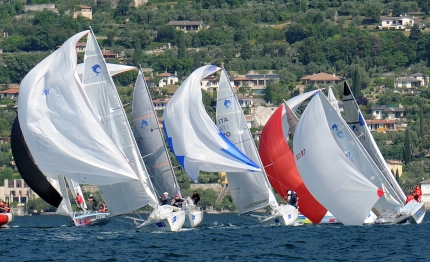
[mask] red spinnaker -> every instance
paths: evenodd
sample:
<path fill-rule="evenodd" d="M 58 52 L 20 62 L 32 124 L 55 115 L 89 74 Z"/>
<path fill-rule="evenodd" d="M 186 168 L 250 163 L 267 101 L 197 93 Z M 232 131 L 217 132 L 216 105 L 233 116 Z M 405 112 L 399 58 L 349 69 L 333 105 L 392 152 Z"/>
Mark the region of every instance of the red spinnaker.
<path fill-rule="evenodd" d="M 288 199 L 287 190 L 289 189 L 295 191 L 299 199 L 299 211 L 314 223 L 319 223 L 325 215 L 327 211 L 309 192 L 301 178 L 295 163 L 294 156 L 285 139 L 282 127 L 283 109 L 284 105 L 281 105 L 274 113 L 268 121 L 263 130 L 260 140 L 259 149 L 259 153 L 270 183 L 278 194 L 286 200 Z"/>

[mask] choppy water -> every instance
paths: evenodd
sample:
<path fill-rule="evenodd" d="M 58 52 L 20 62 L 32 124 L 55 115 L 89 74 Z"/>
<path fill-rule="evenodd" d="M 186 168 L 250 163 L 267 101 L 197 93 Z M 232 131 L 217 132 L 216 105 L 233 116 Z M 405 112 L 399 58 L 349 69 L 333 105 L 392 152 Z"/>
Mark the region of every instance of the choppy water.
<path fill-rule="evenodd" d="M 186 229 L 177 233 L 150 233 L 135 230 L 134 226 L 125 218 L 115 218 L 107 225 L 99 227 L 71 227 L 65 217 L 55 216 L 14 217 L 14 222 L 9 229 L 0 229 L 0 261 L 233 261 L 369 261 L 430 261 L 429 241 L 430 217 L 428 213 L 422 224 L 357 226 L 329 225 L 306 225 L 290 227 L 264 227 L 248 216 L 238 216 L 234 214 L 214 215 L 206 214 L 202 226 L 196 229 Z"/>

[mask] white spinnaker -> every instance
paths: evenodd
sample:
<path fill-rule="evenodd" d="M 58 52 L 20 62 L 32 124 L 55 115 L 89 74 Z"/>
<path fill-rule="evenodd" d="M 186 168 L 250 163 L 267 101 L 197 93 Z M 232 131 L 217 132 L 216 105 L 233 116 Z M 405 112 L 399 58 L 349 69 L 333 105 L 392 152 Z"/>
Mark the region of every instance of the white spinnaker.
<path fill-rule="evenodd" d="M 66 180 L 71 192 L 74 199 L 76 199 L 78 192 L 83 198 L 84 196 L 81 187 L 78 183 L 69 178 L 66 177 Z M 86 201 L 84 201 L 84 208 L 87 208 Z"/>
<path fill-rule="evenodd" d="M 386 186 L 386 180 L 375 163 L 360 142 L 346 123 L 332 106 L 329 100 L 320 92 L 320 97 L 324 110 L 332 135 L 339 147 L 361 173 L 367 177 L 373 184 L 379 188 Z M 373 208 L 375 209 L 378 216 L 386 214 L 401 206 L 400 204 L 392 198 L 388 192 L 384 196 L 379 199 Z"/>
<path fill-rule="evenodd" d="M 343 100 L 345 119 L 351 129 L 354 133 L 359 139 L 361 143 L 377 165 L 381 171 L 388 182 L 387 189 L 391 196 L 395 198 L 399 203 L 404 204 L 406 200 L 405 194 L 396 181 L 373 138 L 371 133 L 367 126 L 364 118 L 346 82 L 345 81 L 344 88 Z"/>
<path fill-rule="evenodd" d="M 169 101 L 163 114 L 163 123 L 167 139 L 171 149 L 189 176 L 196 182 L 200 170 L 211 172 L 231 172 L 254 171 L 260 171 L 260 168 L 241 152 L 223 135 L 210 118 L 207 113 L 202 102 L 201 83 L 201 79 L 218 71 L 221 68 L 211 65 L 206 65 L 197 69 L 184 81 L 176 92 Z"/>
<path fill-rule="evenodd" d="M 333 92 L 331 87 L 329 87 L 328 94 L 328 99 L 333 107 L 336 111 L 339 115 L 340 114 L 340 110 L 338 104 L 338 102 Z"/>
<path fill-rule="evenodd" d="M 52 178 L 48 177 L 48 180 L 55 189 L 60 193 L 63 198 L 62 202 L 60 204 L 57 209 L 56 213 L 60 215 L 66 216 L 73 217 L 73 212 L 70 201 L 66 186 L 64 181 L 64 177 L 59 175 L 57 178 Z"/>
<path fill-rule="evenodd" d="M 290 107 L 293 112 L 296 112 L 298 108 L 301 104 L 304 101 L 319 91 L 319 89 L 317 90 L 313 90 L 293 97 L 286 101 L 287 105 Z"/>
<path fill-rule="evenodd" d="M 59 174 L 69 177 L 80 183 L 99 185 L 120 182 L 130 181 L 138 179 L 132 168 L 128 164 L 122 153 L 108 135 L 97 117 L 92 110 L 79 84 L 79 80 L 75 70 L 77 59 L 75 46 L 79 40 L 89 32 L 85 31 L 75 35 L 67 40 L 60 48 L 43 60 L 27 74 L 20 84 L 20 91 L 18 113 L 21 128 L 28 147 L 36 163 L 43 173 L 49 177 L 54 178 Z"/>
<path fill-rule="evenodd" d="M 217 95 L 216 120 L 216 125 L 225 136 L 255 163 L 262 166 L 261 160 L 259 156 L 253 139 L 246 122 L 243 111 L 239 104 L 238 100 L 231 86 L 227 73 L 222 68 Z M 264 170 L 257 172 L 227 172 L 229 189 L 236 207 L 240 213 L 248 212 L 270 205 L 275 209 L 278 205 Z"/>
<path fill-rule="evenodd" d="M 107 69 L 108 70 L 110 75 L 113 76 L 129 71 L 133 70 L 137 70 L 138 69 L 134 66 L 131 66 L 118 64 L 106 63 Z M 78 65 L 77 63 L 76 71 L 78 75 L 82 82 L 82 80 L 84 69 L 84 63 L 79 63 Z"/>
<path fill-rule="evenodd" d="M 119 96 L 108 70 L 100 49 L 93 33 L 89 32 L 88 37 L 84 61 L 84 70 L 82 79 L 85 91 L 92 107 L 100 119 L 105 129 L 123 153 L 123 158 L 127 159 L 127 161 L 139 178 L 140 180 L 123 183 L 113 183 L 99 187 L 104 199 L 108 206 L 111 214 L 116 215 L 131 212 L 149 204 L 155 207 L 158 203 L 155 193 L 140 154 Z"/>
<path fill-rule="evenodd" d="M 322 104 L 319 96 L 315 95 L 305 110 L 301 117 L 296 130 L 293 144 L 296 163 L 302 178 L 306 186 L 313 196 L 328 210 L 345 225 L 362 225 L 369 212 L 379 198 L 377 193 L 378 188 L 362 174 L 355 167 L 338 146 L 332 135 L 328 125 Z"/>

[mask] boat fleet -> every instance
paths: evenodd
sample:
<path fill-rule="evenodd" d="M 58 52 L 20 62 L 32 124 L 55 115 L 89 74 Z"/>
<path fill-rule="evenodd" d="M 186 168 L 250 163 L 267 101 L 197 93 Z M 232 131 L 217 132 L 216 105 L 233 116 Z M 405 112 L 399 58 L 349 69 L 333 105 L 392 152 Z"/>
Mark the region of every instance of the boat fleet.
<path fill-rule="evenodd" d="M 137 229 L 148 231 L 179 231 L 184 227 L 198 227 L 204 218 L 203 209 L 186 200 L 179 210 L 169 205 L 160 205 L 160 199 L 164 192 L 182 197 L 169 155 L 169 149 L 192 180 L 197 181 L 200 171 L 213 172 L 226 172 L 231 196 L 240 215 L 264 208 L 271 212 L 257 217 L 263 225 L 295 225 L 299 223 L 342 223 L 346 225 L 361 225 L 369 223 L 399 223 L 410 222 L 421 223 L 426 211 L 423 203 L 412 201 L 406 204 L 406 197 L 390 171 L 365 123 L 363 116 L 347 84 L 343 92 L 344 116 L 340 114 L 336 99 L 329 88 L 327 97 L 322 90 L 314 90 L 289 99 L 278 108 L 269 119 L 263 131 L 257 148 L 225 69 L 212 65 L 199 67 L 187 77 L 166 105 L 160 126 L 144 76 L 140 68 L 106 63 L 92 29 L 73 35 L 58 49 L 33 68 L 21 82 L 18 112 L 11 134 L 12 150 L 17 167 L 24 180 L 41 198 L 57 208 L 57 213 L 68 217 L 74 226 L 104 225 L 113 217 L 131 213 L 143 207 L 150 206 L 152 211 L 146 219 L 127 216 L 122 217 L 132 219 Z M 111 76 L 130 70 L 138 70 L 133 96 L 131 126 Z M 81 184 L 97 185 L 110 211 L 89 210 L 85 205 L 82 211 L 73 211 L 71 199 L 75 199 L 78 193 L 82 196 Z M 200 80 L 212 74 L 219 74 L 215 122 L 210 118 L 203 105 Z M 296 192 L 299 198 L 299 207 L 279 204 L 275 197 L 274 191 L 288 201 L 288 190 Z M 82 38 L 86 38 L 87 44 L 83 63 L 77 64 L 76 45 Z M 299 118 L 296 113 L 302 102 L 312 98 Z M 293 137 L 293 151 L 288 144 L 288 140 Z"/>

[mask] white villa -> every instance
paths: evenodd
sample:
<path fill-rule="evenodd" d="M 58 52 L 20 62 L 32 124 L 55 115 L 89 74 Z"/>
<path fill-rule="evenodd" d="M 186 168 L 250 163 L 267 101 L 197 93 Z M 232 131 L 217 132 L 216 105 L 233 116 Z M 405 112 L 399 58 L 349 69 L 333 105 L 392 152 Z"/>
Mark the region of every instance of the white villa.
<path fill-rule="evenodd" d="M 383 119 L 383 113 L 386 113 L 387 115 L 387 119 L 399 119 L 404 117 L 405 109 L 400 103 L 399 106 L 400 107 L 390 107 L 392 106 L 387 107 L 386 105 L 382 105 L 372 106 L 371 108 L 372 114 L 375 118 L 376 119 Z"/>
<path fill-rule="evenodd" d="M 166 73 L 159 74 L 160 77 L 162 77 L 159 83 L 158 87 L 162 87 L 179 82 L 179 80 L 177 76 L 176 72 L 173 74 L 165 72 Z"/>
<path fill-rule="evenodd" d="M 36 196 L 23 179 L 5 179 L 4 182 L 4 186 L 0 186 L 0 200 L 2 200 L 6 202 L 18 202 L 18 206 L 23 206 L 32 196 Z"/>
<path fill-rule="evenodd" d="M 406 29 L 406 26 L 408 26 L 412 27 L 414 24 L 414 18 L 409 17 L 405 16 L 400 16 L 402 17 L 385 17 L 381 18 L 382 22 L 380 23 L 382 24 L 377 27 L 380 29 Z"/>

